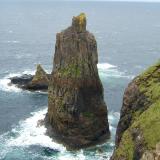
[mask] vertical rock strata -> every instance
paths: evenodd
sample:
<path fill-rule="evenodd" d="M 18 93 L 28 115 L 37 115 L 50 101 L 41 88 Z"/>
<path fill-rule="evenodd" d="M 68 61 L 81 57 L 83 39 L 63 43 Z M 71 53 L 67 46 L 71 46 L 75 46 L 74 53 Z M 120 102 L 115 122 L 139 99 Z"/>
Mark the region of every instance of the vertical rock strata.
<path fill-rule="evenodd" d="M 103 88 L 101 82 L 99 78 L 97 67 L 98 60 L 97 49 L 97 44 L 95 39 L 93 35 L 86 30 L 86 17 L 83 13 L 76 17 L 73 17 L 72 22 L 72 26 L 61 32 L 57 34 L 56 41 L 54 60 L 54 64 L 48 91 L 48 112 L 46 116 L 46 122 L 48 130 L 49 135 L 56 138 L 58 140 L 63 143 L 68 147 L 72 149 L 76 149 L 89 146 L 93 144 L 97 143 L 109 137 L 109 128 L 107 116 L 107 107 L 104 101 L 103 96 Z"/>
<path fill-rule="evenodd" d="M 122 105 L 120 120 L 117 128 L 116 139 L 116 147 L 113 155 L 111 159 L 114 160 L 160 160 L 160 60 L 158 63 L 150 67 L 143 73 L 136 77 L 128 86 L 125 91 L 123 101 L 123 107 Z"/>

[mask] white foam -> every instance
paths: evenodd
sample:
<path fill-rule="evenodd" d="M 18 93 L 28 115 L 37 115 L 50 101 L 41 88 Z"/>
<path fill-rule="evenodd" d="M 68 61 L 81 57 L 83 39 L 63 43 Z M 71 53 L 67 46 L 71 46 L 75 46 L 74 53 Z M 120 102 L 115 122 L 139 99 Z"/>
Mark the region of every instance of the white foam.
<path fill-rule="evenodd" d="M 38 119 L 39 120 L 44 119 L 45 115 L 47 111 L 47 108 L 46 108 L 39 111 L 31 113 L 30 117 L 24 120 L 19 122 L 19 126 L 18 124 L 15 128 L 14 127 L 10 133 L 9 132 L 6 133 L 2 135 L 0 135 L 0 148 L 1 152 L 0 154 L 0 158 L 4 157 L 9 153 L 11 153 L 15 146 L 17 148 L 23 148 L 25 151 L 25 148 L 30 146 L 33 145 L 38 145 L 44 147 L 48 147 L 52 149 L 58 150 L 59 152 L 56 158 L 58 160 L 87 160 L 91 158 L 90 156 L 93 155 L 92 159 L 94 160 L 98 159 L 102 160 L 104 156 L 106 160 L 110 160 L 109 159 L 112 154 L 112 149 L 107 152 L 106 151 L 102 153 L 91 151 L 91 155 L 89 154 L 84 153 L 83 149 L 79 151 L 75 152 L 71 152 L 66 150 L 64 146 L 53 141 L 50 137 L 46 136 L 46 128 L 43 126 L 37 126 Z M 112 138 L 106 143 L 101 145 L 96 145 L 98 146 L 94 149 L 101 147 L 100 148 L 104 146 L 105 147 L 106 145 L 112 147 L 114 146 L 114 139 L 113 137 L 115 134 L 116 129 L 112 125 L 113 120 L 118 122 L 119 114 L 118 112 L 110 112 L 109 115 L 110 129 L 112 134 Z M 52 159 L 52 157 L 45 157 L 46 160 Z M 42 153 L 37 153 L 37 158 L 40 154 Z M 11 132 L 13 136 L 10 136 Z"/>
<path fill-rule="evenodd" d="M 18 127 L 13 129 L 12 131 L 14 134 L 14 132 L 18 133 L 18 136 L 16 138 L 12 138 L 8 140 L 7 144 L 9 145 L 7 146 L 11 146 L 26 147 L 32 145 L 40 145 L 46 147 L 48 147 L 54 149 L 58 149 L 59 151 L 63 151 L 66 149 L 62 145 L 52 141 L 52 139 L 46 135 L 45 136 L 46 130 L 47 129 L 43 126 L 37 126 L 38 119 L 39 120 L 44 119 L 45 115 L 47 111 L 47 109 L 45 109 L 34 113 L 32 113 L 32 116 L 23 121 L 21 121 L 19 126 Z"/>
<path fill-rule="evenodd" d="M 20 41 L 14 40 L 10 41 L 9 39 L 8 41 L 4 41 L 4 43 L 14 43 L 12 44 L 20 43 Z M 12 32 L 11 31 L 11 33 L 12 33 Z"/>
<path fill-rule="evenodd" d="M 10 77 L 11 78 L 16 76 L 20 76 L 24 74 L 31 74 L 32 75 L 36 72 L 31 70 L 26 70 L 26 71 L 19 73 L 21 72 L 15 73 L 10 73 L 6 76 L 4 78 L 0 79 L 0 90 L 2 90 L 8 92 L 18 92 L 23 91 L 21 89 L 16 87 L 16 85 L 12 84 L 11 83 Z"/>
<path fill-rule="evenodd" d="M 117 66 L 107 63 L 101 63 L 97 64 L 97 65 L 99 72 L 99 74 L 102 79 L 111 78 L 123 78 L 132 79 L 135 77 L 132 75 L 127 75 L 125 72 L 119 71 Z M 28 74 L 33 75 L 35 74 L 35 70 L 31 70 L 30 69 L 26 70 L 22 72 L 15 73 L 11 73 L 4 77 L 5 78 L 0 79 L 0 90 L 3 90 L 9 92 L 18 92 L 22 91 L 22 90 L 18 88 L 14 85 L 8 85 L 10 84 L 10 80 L 9 78 L 17 76 L 20 76 L 24 74 Z M 51 71 L 47 70 L 48 73 L 51 73 L 49 72 Z"/>
<path fill-rule="evenodd" d="M 113 139 L 116 133 L 116 126 L 118 123 L 120 117 L 120 113 L 119 112 L 115 112 L 111 111 L 108 115 L 108 119 L 110 126 L 109 127 L 112 134 L 112 137 Z"/>
<path fill-rule="evenodd" d="M 75 157 L 74 155 L 73 155 L 68 152 L 69 153 L 64 152 L 64 154 L 61 153 L 57 158 L 57 160 L 86 160 L 86 158 L 83 152 L 83 150 L 81 150 L 77 152 Z"/>
<path fill-rule="evenodd" d="M 9 80 L 11 79 L 5 78 L 1 79 L 0 80 L 0 90 L 2 90 L 8 92 L 19 92 L 22 90 L 18 88 L 14 85 L 9 85 L 11 81 Z"/>
<path fill-rule="evenodd" d="M 112 65 L 108 63 L 101 63 L 97 65 L 99 72 L 100 77 L 105 78 L 122 78 L 133 79 L 134 77 L 134 75 L 127 75 L 126 72 L 122 71 L 119 71 L 117 66 Z"/>
<path fill-rule="evenodd" d="M 27 71 L 23 71 L 22 74 L 27 74 L 34 75 L 35 74 L 35 70 L 25 70 Z"/>
<path fill-rule="evenodd" d="M 117 67 L 108 63 L 100 63 L 98 64 L 97 65 L 98 69 L 104 69 L 102 70 L 106 69 L 115 68 Z"/>
<path fill-rule="evenodd" d="M 116 119 L 117 121 L 119 119 L 120 115 L 120 113 L 119 112 L 115 112 L 111 111 L 108 116 L 108 118 L 110 121 L 111 122 Z"/>

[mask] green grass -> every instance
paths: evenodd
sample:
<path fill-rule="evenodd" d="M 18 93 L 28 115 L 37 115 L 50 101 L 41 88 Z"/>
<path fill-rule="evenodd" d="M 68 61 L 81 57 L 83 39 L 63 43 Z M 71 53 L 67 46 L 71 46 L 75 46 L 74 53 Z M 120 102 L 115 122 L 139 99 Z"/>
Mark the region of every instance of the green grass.
<path fill-rule="evenodd" d="M 48 81 L 48 78 L 46 73 L 40 64 L 38 64 L 36 70 L 35 76 L 34 76 L 32 81 L 38 81 L 44 79 L 47 81 Z"/>
<path fill-rule="evenodd" d="M 84 111 L 83 116 L 89 118 L 93 118 L 94 116 L 94 114 L 90 112 L 85 112 Z"/>
<path fill-rule="evenodd" d="M 141 132 L 142 131 L 146 146 L 149 150 L 151 149 L 155 149 L 157 143 L 160 142 L 160 100 L 158 100 L 158 101 L 150 106 L 146 111 L 142 113 L 138 120 L 132 125 L 132 128 L 139 127 L 140 127 Z"/>
<path fill-rule="evenodd" d="M 122 139 L 118 148 L 118 150 L 117 148 L 115 155 L 116 153 L 116 159 L 119 160 L 125 158 L 127 160 L 131 160 L 133 159 L 134 147 L 134 143 L 132 139 L 132 137 L 129 130 L 128 130 L 124 132 Z"/>
<path fill-rule="evenodd" d="M 160 142 L 160 60 L 158 63 L 150 67 L 136 78 L 135 81 L 139 88 L 140 92 L 142 92 L 145 96 L 147 100 L 146 104 L 146 108 L 147 108 L 142 114 L 140 108 L 139 110 L 135 112 L 131 112 L 133 118 L 131 126 L 124 132 L 120 142 L 119 146 L 116 150 L 115 154 L 117 160 L 121 159 L 121 157 L 125 157 L 126 160 L 131 160 L 133 159 L 134 147 L 134 143 L 132 139 L 132 135 L 130 133 L 131 129 L 138 128 L 142 133 L 144 140 L 145 147 L 149 150 L 154 150 L 156 146 L 156 144 Z"/>
<path fill-rule="evenodd" d="M 61 76 L 68 77 L 80 77 L 81 73 L 81 70 L 79 66 L 78 65 L 73 63 L 74 64 L 70 64 L 67 66 L 58 70 L 58 74 Z"/>

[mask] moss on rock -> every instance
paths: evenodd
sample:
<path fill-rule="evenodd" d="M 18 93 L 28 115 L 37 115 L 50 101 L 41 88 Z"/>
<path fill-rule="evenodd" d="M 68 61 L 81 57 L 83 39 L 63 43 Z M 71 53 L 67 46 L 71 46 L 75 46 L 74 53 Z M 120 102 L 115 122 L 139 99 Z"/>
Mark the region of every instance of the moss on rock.
<path fill-rule="evenodd" d="M 81 71 L 80 67 L 75 63 L 72 63 L 70 64 L 65 67 L 58 70 L 58 74 L 61 76 L 68 77 L 76 78 L 74 77 L 80 77 Z"/>
<path fill-rule="evenodd" d="M 134 148 L 134 144 L 130 131 L 126 131 L 123 135 L 122 140 L 119 147 L 117 149 L 115 153 L 116 157 L 115 155 L 115 159 L 120 160 L 120 159 L 131 160 L 133 159 Z"/>
<path fill-rule="evenodd" d="M 48 79 L 47 74 L 44 70 L 40 64 L 38 64 L 36 70 L 36 72 L 33 78 L 31 83 L 44 82 L 48 82 Z"/>
<path fill-rule="evenodd" d="M 132 128 L 140 127 L 141 131 L 142 131 L 145 143 L 148 150 L 153 149 L 155 149 L 156 144 L 159 142 L 160 142 L 160 100 L 158 100 L 158 101 L 151 105 L 146 111 L 142 113 L 138 119 L 133 123 Z"/>
<path fill-rule="evenodd" d="M 81 13 L 81 14 L 75 17 L 73 17 L 72 24 L 74 27 L 76 31 L 81 32 L 85 31 L 86 29 L 86 17 L 85 13 Z"/>
<path fill-rule="evenodd" d="M 144 101 L 143 107 L 142 109 L 141 106 L 137 106 L 139 107 L 136 111 L 130 112 L 130 116 L 132 119 L 130 126 L 123 132 L 121 139 L 117 147 L 116 148 L 112 158 L 114 160 L 132 160 L 137 158 L 136 155 L 140 156 L 138 159 L 147 151 L 151 151 L 156 149 L 156 144 L 160 142 L 160 60 L 159 62 L 149 68 L 137 77 L 134 79 L 132 83 L 135 83 L 138 87 L 139 91 L 145 96 L 146 101 Z M 137 105 L 139 104 L 137 103 L 133 103 Z M 137 133 L 135 135 L 135 129 Z M 143 108 L 144 109 L 144 110 L 142 113 Z"/>

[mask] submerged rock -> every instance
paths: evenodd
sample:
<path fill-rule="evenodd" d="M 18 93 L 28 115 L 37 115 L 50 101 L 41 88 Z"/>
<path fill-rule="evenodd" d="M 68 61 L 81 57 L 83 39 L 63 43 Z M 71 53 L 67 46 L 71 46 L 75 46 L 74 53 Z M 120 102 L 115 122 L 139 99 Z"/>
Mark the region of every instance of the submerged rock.
<path fill-rule="evenodd" d="M 56 41 L 54 60 L 54 65 L 50 82 L 49 80 L 48 99 L 48 112 L 46 118 L 46 122 L 48 130 L 48 134 L 64 144 L 69 148 L 76 149 L 89 146 L 97 143 L 102 142 L 108 138 L 110 134 L 109 129 L 107 114 L 107 107 L 104 101 L 103 96 L 103 88 L 101 82 L 99 78 L 97 67 L 98 59 L 97 48 L 97 44 L 94 36 L 86 30 L 86 17 L 83 13 L 76 17 L 73 17 L 72 22 L 72 26 L 61 32 L 57 34 Z"/>
<path fill-rule="evenodd" d="M 128 86 L 125 91 L 123 101 L 123 106 L 122 106 L 120 119 L 117 130 L 116 137 L 116 148 L 113 155 L 111 159 L 114 160 L 156 160 L 160 159 L 160 149 L 157 144 L 159 144 L 160 140 L 160 60 L 158 63 L 149 68 L 143 73 L 134 79 Z"/>
<path fill-rule="evenodd" d="M 28 75 L 26 74 L 19 77 L 18 76 L 10 78 L 11 80 L 11 84 L 15 84 L 18 87 L 23 89 L 35 91 L 36 90 L 46 90 L 47 92 L 48 87 L 48 83 L 50 75 L 45 72 L 43 68 L 42 68 L 40 64 L 38 64 L 37 67 L 36 72 L 34 76 L 32 75 Z"/>

